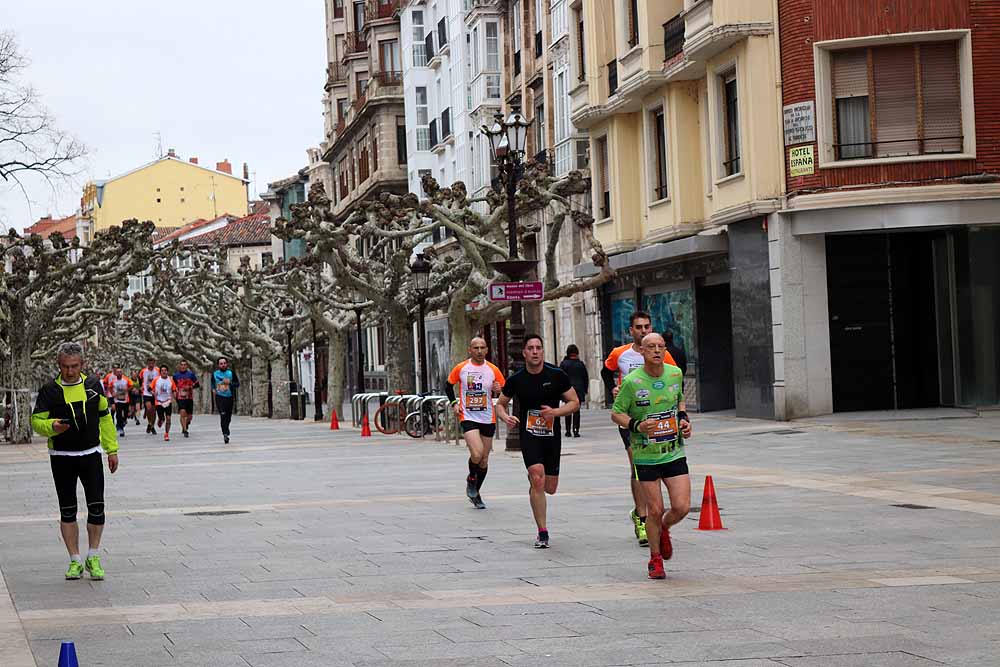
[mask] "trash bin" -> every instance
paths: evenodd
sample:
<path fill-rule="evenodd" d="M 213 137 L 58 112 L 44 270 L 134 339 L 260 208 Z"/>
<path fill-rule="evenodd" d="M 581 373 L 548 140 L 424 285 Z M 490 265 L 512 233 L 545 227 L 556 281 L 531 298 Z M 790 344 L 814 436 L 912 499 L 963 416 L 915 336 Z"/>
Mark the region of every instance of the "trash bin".
<path fill-rule="evenodd" d="M 290 416 L 292 420 L 297 420 L 301 419 L 300 400 L 300 393 L 297 391 L 290 392 L 291 412 Z"/>
<path fill-rule="evenodd" d="M 299 394 L 298 415 L 297 419 L 303 420 L 306 418 L 307 410 L 306 406 L 308 397 L 306 392 L 302 392 Z"/>

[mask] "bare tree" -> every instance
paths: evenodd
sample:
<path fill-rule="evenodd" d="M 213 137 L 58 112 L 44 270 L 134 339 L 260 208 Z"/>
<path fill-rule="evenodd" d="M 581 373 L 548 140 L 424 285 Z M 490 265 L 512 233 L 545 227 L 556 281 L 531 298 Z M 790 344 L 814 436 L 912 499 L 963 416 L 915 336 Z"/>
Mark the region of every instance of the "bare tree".
<path fill-rule="evenodd" d="M 31 173 L 52 183 L 78 173 L 77 162 L 87 153 L 84 145 L 58 127 L 49 111 L 45 108 L 34 88 L 21 82 L 20 77 L 28 62 L 19 50 L 15 35 L 10 32 L 0 32 L 0 177 L 9 185 L 13 185 L 25 192 L 23 178 Z"/>

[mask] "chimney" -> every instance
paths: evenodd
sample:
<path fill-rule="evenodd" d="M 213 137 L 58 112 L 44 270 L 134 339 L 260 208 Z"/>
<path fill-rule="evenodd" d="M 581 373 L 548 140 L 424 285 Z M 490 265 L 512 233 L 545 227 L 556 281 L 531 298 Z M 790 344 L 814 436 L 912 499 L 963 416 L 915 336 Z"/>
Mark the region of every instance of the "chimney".
<path fill-rule="evenodd" d="M 228 159 L 225 159 L 221 162 L 216 163 L 216 170 L 228 174 L 232 175 L 232 166 Z"/>
<path fill-rule="evenodd" d="M 176 153 L 174 148 L 169 148 L 168 151 L 167 156 L 170 157 L 176 157 Z"/>
<path fill-rule="evenodd" d="M 190 163 L 196 165 L 198 165 L 199 164 L 198 157 L 191 157 L 189 160 Z"/>
<path fill-rule="evenodd" d="M 246 162 L 244 162 L 243 165 L 243 179 L 249 181 L 249 173 L 248 166 Z"/>

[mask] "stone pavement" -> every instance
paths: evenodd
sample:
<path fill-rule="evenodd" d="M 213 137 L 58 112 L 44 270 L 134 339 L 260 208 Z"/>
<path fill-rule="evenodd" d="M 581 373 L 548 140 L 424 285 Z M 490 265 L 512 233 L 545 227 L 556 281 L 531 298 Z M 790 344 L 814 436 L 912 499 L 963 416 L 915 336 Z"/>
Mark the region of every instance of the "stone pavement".
<path fill-rule="evenodd" d="M 325 424 L 235 419 L 232 444 L 223 446 L 214 417 L 196 417 L 190 438 L 164 443 L 133 426 L 122 444 L 121 470 L 108 479 L 104 582 L 62 580 L 67 558 L 58 537 L 56 501 L 44 445 L 0 448 L 0 666 L 56 665 L 61 639 L 75 640 L 81 667 L 187 665 L 228 667 L 450 665 L 460 666 L 685 664 L 740 667 L 797 666 L 998 665 L 1000 654 L 1000 415 L 912 421 L 831 420 L 785 424 L 697 414 L 689 450 L 697 508 L 705 474 L 713 474 L 727 531 L 698 532 L 696 512 L 674 532 L 676 552 L 665 582 L 645 579 L 646 551 L 635 544 L 629 520 L 624 453 L 606 412 L 592 411 L 584 417 L 584 438 L 565 441 L 560 493 L 550 500 L 551 550 L 535 550 L 523 468 L 518 455 L 496 453 L 482 494 L 490 509 L 478 512 L 464 499 L 465 454 L 453 444 L 383 436 L 361 439 L 353 428 L 331 433 Z"/>

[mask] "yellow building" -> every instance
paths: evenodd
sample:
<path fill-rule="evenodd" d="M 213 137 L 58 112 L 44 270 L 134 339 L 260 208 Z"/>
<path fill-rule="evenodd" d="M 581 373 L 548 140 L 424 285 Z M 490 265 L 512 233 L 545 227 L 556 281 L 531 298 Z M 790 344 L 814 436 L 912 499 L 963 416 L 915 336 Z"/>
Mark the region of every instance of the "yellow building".
<path fill-rule="evenodd" d="M 215 169 L 199 165 L 196 157 L 187 161 L 177 158 L 172 149 L 166 156 L 116 177 L 88 183 L 85 187 L 81 204 L 82 216 L 93 221 L 92 229 L 98 232 L 132 218 L 151 221 L 158 227 L 178 227 L 198 219 L 214 219 L 226 213 L 240 217 L 248 214 L 248 180 L 232 175 L 232 166 L 227 160 L 217 163 Z"/>
<path fill-rule="evenodd" d="M 702 410 L 736 408 L 740 415 L 774 417 L 767 218 L 780 208 L 784 173 L 777 39 L 772 2 L 752 0 L 570 0 L 571 55 L 575 86 L 570 92 L 571 122 L 589 131 L 596 235 L 610 252 L 621 277 L 603 290 L 605 345 L 628 343 L 628 315 L 635 309 L 650 311 L 657 331 L 670 331 L 687 354 L 686 394 Z"/>

